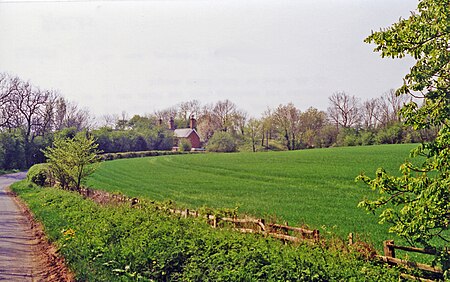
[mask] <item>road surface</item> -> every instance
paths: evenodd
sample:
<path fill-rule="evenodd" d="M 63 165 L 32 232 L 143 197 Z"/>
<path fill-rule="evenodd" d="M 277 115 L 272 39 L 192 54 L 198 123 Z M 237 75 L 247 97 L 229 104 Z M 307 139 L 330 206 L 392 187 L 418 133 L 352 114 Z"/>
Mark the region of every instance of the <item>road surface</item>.
<path fill-rule="evenodd" d="M 38 259 L 34 252 L 34 248 L 37 242 L 31 231 L 30 227 L 25 216 L 10 194 L 5 191 L 9 185 L 26 177 L 26 173 L 22 172 L 18 173 L 0 176 L 0 281 L 41 281 L 39 274 Z"/>

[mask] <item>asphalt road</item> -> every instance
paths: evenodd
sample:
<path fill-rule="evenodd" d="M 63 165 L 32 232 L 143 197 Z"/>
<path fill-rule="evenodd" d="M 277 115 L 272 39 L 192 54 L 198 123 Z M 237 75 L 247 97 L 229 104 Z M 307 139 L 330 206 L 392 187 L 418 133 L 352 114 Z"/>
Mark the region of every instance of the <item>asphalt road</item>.
<path fill-rule="evenodd" d="M 18 173 L 0 176 L 0 281 L 39 281 L 37 256 L 34 253 L 33 248 L 37 243 L 32 233 L 25 217 L 11 195 L 6 192 L 6 189 L 9 185 L 26 177 L 26 173 Z"/>

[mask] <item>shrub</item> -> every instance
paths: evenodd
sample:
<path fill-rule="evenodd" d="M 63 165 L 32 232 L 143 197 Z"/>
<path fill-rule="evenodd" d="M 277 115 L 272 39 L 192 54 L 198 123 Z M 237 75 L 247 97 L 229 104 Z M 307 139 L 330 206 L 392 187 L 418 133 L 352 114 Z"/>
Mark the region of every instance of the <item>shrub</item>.
<path fill-rule="evenodd" d="M 361 138 L 361 145 L 373 145 L 375 141 L 375 137 L 373 133 L 369 131 L 368 131 L 361 133 L 360 140 Z"/>
<path fill-rule="evenodd" d="M 180 140 L 179 149 L 182 151 L 186 152 L 191 151 L 192 147 L 192 146 L 189 140 L 185 139 L 181 139 L 183 140 Z"/>
<path fill-rule="evenodd" d="M 217 131 L 219 132 L 215 132 L 213 136 L 209 139 L 208 144 L 206 149 L 209 151 L 214 152 L 234 152 L 238 149 L 237 148 L 235 141 L 231 134 L 227 132 Z"/>
<path fill-rule="evenodd" d="M 27 180 L 40 186 L 44 186 L 48 184 L 49 174 L 49 168 L 47 163 L 42 163 L 44 164 L 36 164 L 31 167 L 28 171 L 27 176 Z"/>
<path fill-rule="evenodd" d="M 403 135 L 403 126 L 400 124 L 394 124 L 380 130 L 376 136 L 376 142 L 379 144 L 397 144 L 402 143 Z"/>
<path fill-rule="evenodd" d="M 355 146 L 360 145 L 360 141 L 357 133 L 354 129 L 350 128 L 341 128 L 339 132 L 336 143 L 337 146 Z"/>

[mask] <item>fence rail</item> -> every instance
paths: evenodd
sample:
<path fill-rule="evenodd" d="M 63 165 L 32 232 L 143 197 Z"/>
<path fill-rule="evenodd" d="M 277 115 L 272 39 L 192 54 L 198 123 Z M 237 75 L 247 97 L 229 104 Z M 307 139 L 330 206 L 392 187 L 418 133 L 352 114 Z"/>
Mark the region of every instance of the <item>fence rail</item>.
<path fill-rule="evenodd" d="M 428 272 L 433 276 L 442 277 L 443 272 L 440 268 L 433 266 L 421 263 L 400 259 L 395 257 L 395 251 L 396 249 L 405 251 L 418 253 L 430 255 L 436 255 L 438 252 L 434 249 L 429 249 L 413 247 L 404 246 L 396 245 L 394 244 L 394 240 L 387 240 L 383 242 L 384 256 L 378 255 L 377 257 L 383 261 L 390 264 L 401 265 L 411 268 L 416 268 Z M 426 279 L 416 277 L 420 280 L 425 281 L 433 281 Z"/>
<path fill-rule="evenodd" d="M 188 209 L 183 210 L 175 209 L 168 209 L 169 212 L 185 217 L 202 217 L 207 219 L 209 224 L 216 228 L 220 222 L 227 222 L 233 224 L 234 229 L 244 233 L 260 233 L 266 235 L 285 241 L 295 242 L 306 241 L 311 241 L 316 242 L 320 241 L 320 233 L 318 229 L 311 230 L 303 228 L 271 223 L 266 224 L 264 219 L 247 217 L 243 218 L 231 217 L 218 217 L 214 215 L 202 215 L 197 211 L 192 211 Z M 301 235 L 299 236 L 292 236 L 287 233 L 287 231 L 291 231 L 296 234 L 291 235 Z"/>

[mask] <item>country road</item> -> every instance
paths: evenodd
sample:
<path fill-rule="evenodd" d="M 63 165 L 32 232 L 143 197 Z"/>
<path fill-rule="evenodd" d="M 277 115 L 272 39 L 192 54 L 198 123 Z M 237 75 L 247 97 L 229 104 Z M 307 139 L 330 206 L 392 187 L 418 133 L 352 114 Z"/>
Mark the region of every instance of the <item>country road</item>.
<path fill-rule="evenodd" d="M 12 197 L 6 190 L 9 185 L 26 177 L 26 172 L 17 173 L 0 176 L 0 281 L 41 281 L 39 274 L 38 259 L 34 252 L 34 247 L 37 243 L 31 231 L 26 219 L 21 210 Z"/>

